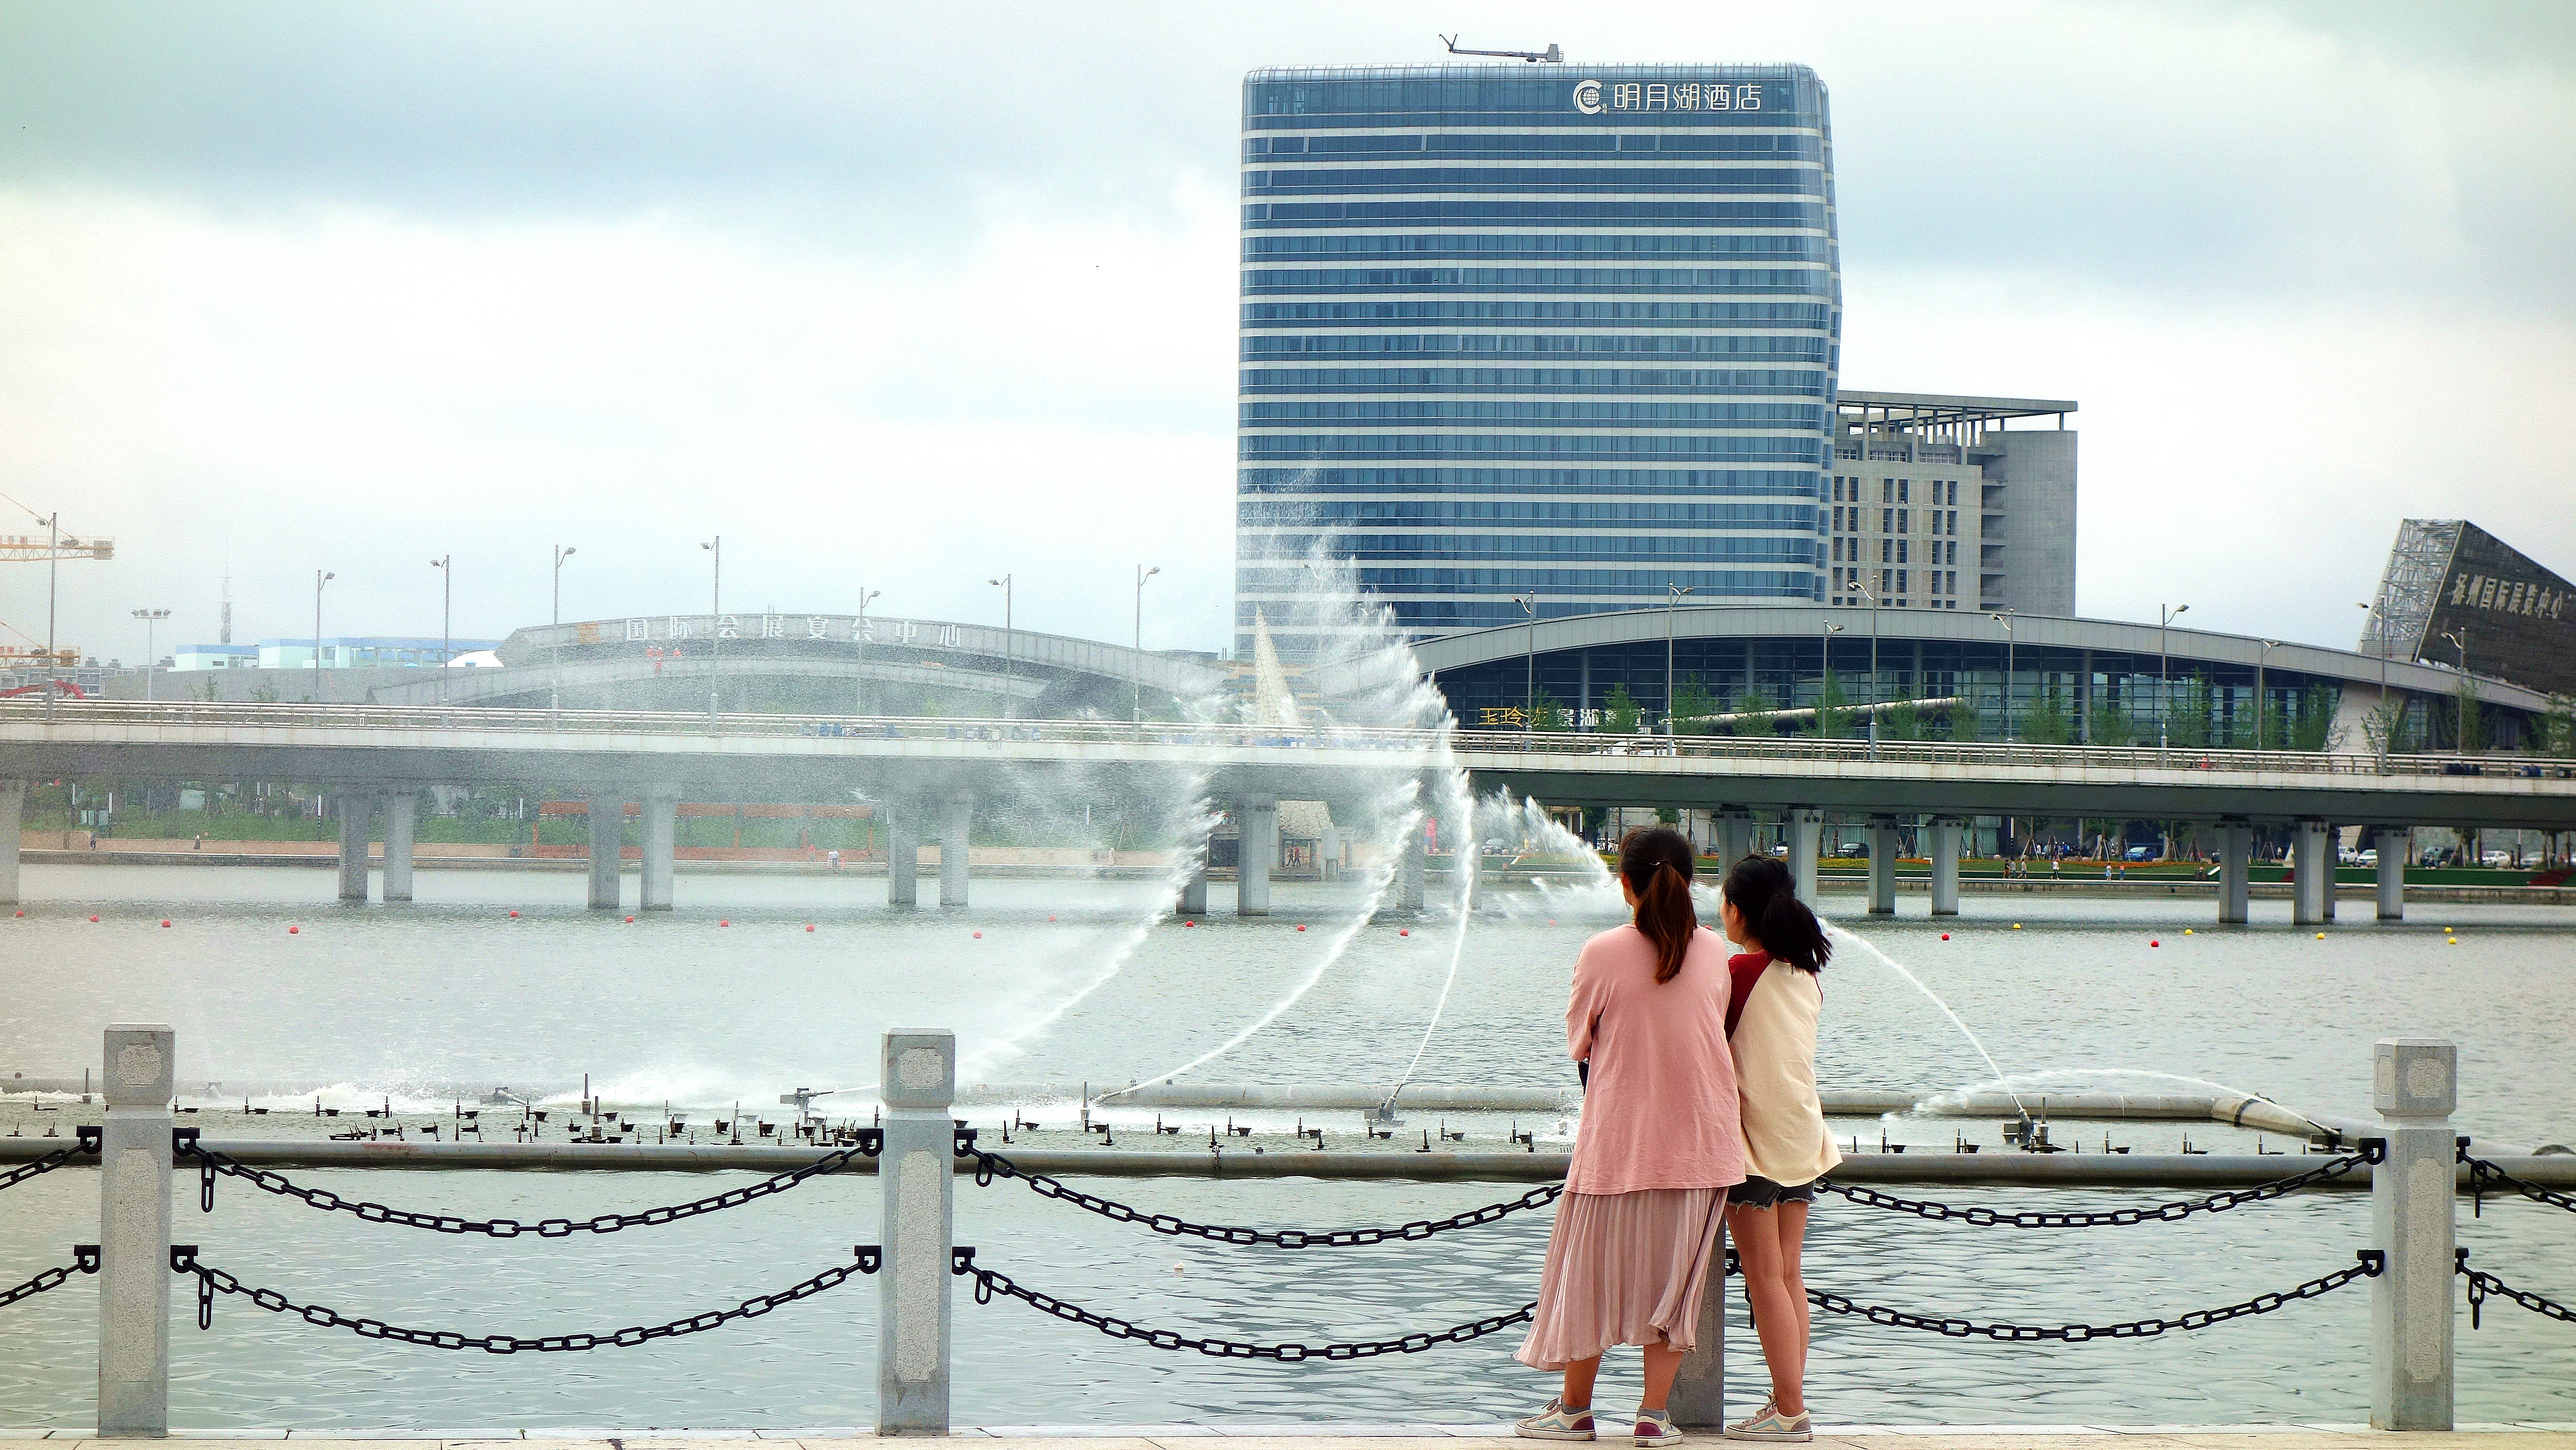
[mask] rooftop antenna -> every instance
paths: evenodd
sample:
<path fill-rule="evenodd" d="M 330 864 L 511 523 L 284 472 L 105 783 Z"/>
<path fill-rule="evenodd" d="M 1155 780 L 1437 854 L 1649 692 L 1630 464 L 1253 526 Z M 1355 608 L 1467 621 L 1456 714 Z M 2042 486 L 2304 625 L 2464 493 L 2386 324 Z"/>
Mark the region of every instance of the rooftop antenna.
<path fill-rule="evenodd" d="M 1463 49 L 1456 45 L 1456 35 L 1439 36 L 1443 40 L 1449 53 L 1455 55 L 1482 56 L 1519 59 L 1530 63 L 1563 63 L 1564 57 L 1559 44 L 1551 43 L 1544 53 L 1511 51 Z"/>

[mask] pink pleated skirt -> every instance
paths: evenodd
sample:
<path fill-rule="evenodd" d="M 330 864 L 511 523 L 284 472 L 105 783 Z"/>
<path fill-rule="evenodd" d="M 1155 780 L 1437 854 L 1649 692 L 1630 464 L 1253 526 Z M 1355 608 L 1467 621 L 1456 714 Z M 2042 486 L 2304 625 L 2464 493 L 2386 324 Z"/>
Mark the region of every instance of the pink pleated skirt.
<path fill-rule="evenodd" d="M 1723 1218 L 1726 1189 L 1650 1189 L 1610 1196 L 1567 1192 L 1562 1198 L 1547 1251 L 1532 1329 L 1514 1357 L 1537 1369 L 1553 1371 L 1621 1345 L 1663 1344 L 1682 1351 L 1693 1347 L 1702 1298 Z"/>

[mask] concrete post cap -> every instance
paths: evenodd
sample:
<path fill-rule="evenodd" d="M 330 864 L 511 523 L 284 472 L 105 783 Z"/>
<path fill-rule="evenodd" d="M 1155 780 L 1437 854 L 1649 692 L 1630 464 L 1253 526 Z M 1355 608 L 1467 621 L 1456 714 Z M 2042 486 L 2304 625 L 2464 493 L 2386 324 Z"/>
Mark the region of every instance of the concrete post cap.
<path fill-rule="evenodd" d="M 956 1053 L 954 1033 L 943 1029 L 889 1029 L 884 1035 L 880 1096 L 888 1107 L 946 1109 L 954 1100 Z"/>
<path fill-rule="evenodd" d="M 105 1029 L 103 1094 L 107 1107 L 163 1107 L 171 1102 L 174 1088 L 174 1030 L 165 1024 L 112 1024 Z"/>
<path fill-rule="evenodd" d="M 2385 1117 L 2446 1119 L 2456 1108 L 2457 1048 L 2451 1041 L 2426 1038 L 2389 1038 L 2374 1044 L 2374 1107 Z"/>

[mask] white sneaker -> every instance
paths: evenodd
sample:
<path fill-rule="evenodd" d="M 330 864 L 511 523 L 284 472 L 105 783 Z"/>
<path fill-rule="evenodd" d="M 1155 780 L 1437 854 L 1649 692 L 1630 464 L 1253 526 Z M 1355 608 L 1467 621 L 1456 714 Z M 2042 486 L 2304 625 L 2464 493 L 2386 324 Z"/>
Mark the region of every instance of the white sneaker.
<path fill-rule="evenodd" d="M 1562 1407 L 1559 1399 L 1553 1398 L 1540 1414 L 1515 1421 L 1515 1435 L 1528 1438 L 1569 1441 L 1590 1441 L 1595 1439 L 1593 1411 L 1589 1408 L 1569 1412 Z"/>
<path fill-rule="evenodd" d="M 1641 1407 L 1636 1412 L 1633 1429 L 1633 1443 L 1640 1448 L 1683 1444 L 1685 1438 L 1674 1426 L 1668 1412 L 1651 1411 Z"/>
<path fill-rule="evenodd" d="M 1755 1416 L 1728 1426 L 1724 1432 L 1725 1438 L 1736 1440 L 1784 1442 L 1807 1442 L 1813 1439 L 1811 1415 L 1803 1411 L 1794 1416 L 1784 1415 L 1775 1405 L 1767 1404 Z"/>

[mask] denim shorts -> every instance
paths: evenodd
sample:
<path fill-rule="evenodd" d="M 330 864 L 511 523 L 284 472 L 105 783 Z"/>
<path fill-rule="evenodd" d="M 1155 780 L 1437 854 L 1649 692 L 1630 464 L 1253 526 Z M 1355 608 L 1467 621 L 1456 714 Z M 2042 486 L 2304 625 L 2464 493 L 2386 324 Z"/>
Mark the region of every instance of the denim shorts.
<path fill-rule="evenodd" d="M 1812 1203 L 1817 1193 L 1814 1181 L 1787 1187 L 1761 1176 L 1748 1176 L 1744 1182 L 1729 1189 L 1727 1203 L 1729 1207 L 1768 1209 L 1784 1202 Z"/>

